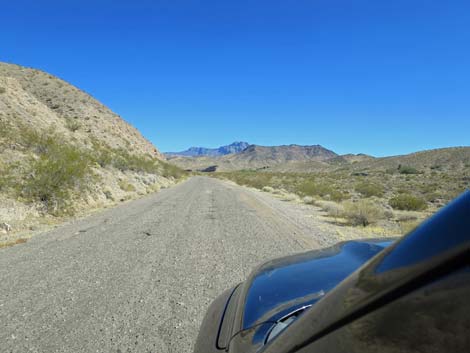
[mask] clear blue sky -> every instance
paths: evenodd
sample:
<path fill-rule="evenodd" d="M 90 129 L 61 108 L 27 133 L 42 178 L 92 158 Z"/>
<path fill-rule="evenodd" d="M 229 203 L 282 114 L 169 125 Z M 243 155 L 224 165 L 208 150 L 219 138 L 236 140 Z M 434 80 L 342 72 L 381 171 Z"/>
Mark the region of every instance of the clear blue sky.
<path fill-rule="evenodd" d="M 133 1 L 107 0 L 17 0 L 2 3 L 0 17 L 0 60 L 42 69 L 58 76 L 87 91 L 137 127 L 162 151 L 181 150 L 193 145 L 215 146 L 241 140 L 264 145 L 287 144 L 321 144 L 339 153 L 362 152 L 379 156 L 405 153 L 423 149 L 470 144 L 470 1 L 400 0 L 257 0 L 137 0 Z"/>

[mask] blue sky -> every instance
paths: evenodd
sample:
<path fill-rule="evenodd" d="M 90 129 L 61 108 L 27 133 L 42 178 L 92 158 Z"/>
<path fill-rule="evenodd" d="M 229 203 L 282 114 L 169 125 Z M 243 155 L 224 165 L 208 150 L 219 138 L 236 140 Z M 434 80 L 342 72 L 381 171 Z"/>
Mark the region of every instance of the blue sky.
<path fill-rule="evenodd" d="M 0 15 L 0 60 L 42 69 L 58 76 L 87 91 L 141 130 L 162 151 L 181 150 L 193 145 L 216 146 L 237 140 L 266 145 L 289 144 L 321 144 L 340 153 L 367 153 L 379 156 L 405 153 L 425 149 L 470 144 L 470 1 L 399 0 L 389 1 L 365 0 L 235 0 L 168 0 L 162 1 L 76 0 L 17 0 L 4 3 Z"/>

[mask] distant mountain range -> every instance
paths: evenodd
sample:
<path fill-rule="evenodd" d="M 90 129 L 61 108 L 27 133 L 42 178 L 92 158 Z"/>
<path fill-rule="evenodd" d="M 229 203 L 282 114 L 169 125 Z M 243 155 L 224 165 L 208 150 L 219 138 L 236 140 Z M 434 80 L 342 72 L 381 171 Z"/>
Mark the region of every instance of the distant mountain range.
<path fill-rule="evenodd" d="M 215 171 L 256 170 L 279 172 L 304 172 L 325 171 L 344 168 L 354 171 L 362 171 L 370 169 L 379 169 L 384 171 L 390 169 L 396 169 L 402 166 L 409 166 L 420 169 L 431 168 L 448 168 L 455 169 L 468 168 L 470 164 L 470 147 L 462 147 L 448 148 L 418 152 L 407 155 L 377 158 L 364 154 L 350 154 L 340 155 L 320 145 L 303 146 L 292 144 L 294 145 L 270 146 L 249 145 L 240 151 L 231 153 L 214 155 L 206 154 L 199 154 L 195 156 L 167 155 L 169 162 L 187 170 L 200 171 Z M 219 149 L 205 149 L 211 151 L 216 151 Z"/>
<path fill-rule="evenodd" d="M 241 152 L 247 148 L 250 144 L 246 142 L 234 142 L 232 144 L 215 148 L 196 147 L 192 147 L 184 151 L 178 152 L 169 152 L 165 153 L 165 157 L 173 157 L 177 156 L 190 157 L 198 157 L 205 156 L 214 157 L 223 156 L 227 155 Z"/>
<path fill-rule="evenodd" d="M 325 161 L 335 159 L 339 162 L 344 162 L 354 159 L 353 155 L 344 156 L 340 156 L 334 152 L 320 145 L 303 146 L 299 145 L 266 146 L 252 145 L 242 142 L 238 142 L 233 144 L 216 149 L 196 148 L 192 148 L 186 151 L 178 153 L 167 153 L 165 154 L 169 161 L 185 169 L 192 170 L 198 170 L 213 169 L 222 171 L 227 170 L 254 169 L 270 169 L 274 167 L 287 166 L 287 170 L 294 166 L 295 163 L 325 164 Z M 358 155 L 354 158 L 374 158 L 372 157 L 362 157 Z"/>

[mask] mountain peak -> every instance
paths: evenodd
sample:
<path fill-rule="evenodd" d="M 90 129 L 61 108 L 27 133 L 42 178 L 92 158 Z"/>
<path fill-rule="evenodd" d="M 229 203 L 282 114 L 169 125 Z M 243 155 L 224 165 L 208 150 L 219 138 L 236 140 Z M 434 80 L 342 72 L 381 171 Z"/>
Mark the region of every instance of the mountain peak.
<path fill-rule="evenodd" d="M 206 156 L 215 157 L 227 155 L 241 152 L 245 149 L 250 145 L 248 142 L 237 141 L 227 145 L 216 148 L 192 147 L 184 151 L 178 152 L 169 152 L 165 153 L 166 156 L 171 157 L 177 156 L 190 157 L 195 157 Z"/>

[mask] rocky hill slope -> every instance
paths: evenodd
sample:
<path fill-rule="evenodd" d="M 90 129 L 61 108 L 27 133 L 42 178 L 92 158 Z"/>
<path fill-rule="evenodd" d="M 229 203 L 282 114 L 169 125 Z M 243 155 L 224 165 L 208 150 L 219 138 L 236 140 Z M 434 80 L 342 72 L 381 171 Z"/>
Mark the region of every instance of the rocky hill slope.
<path fill-rule="evenodd" d="M 0 98 L 2 120 L 19 121 L 36 129 L 44 129 L 53 127 L 59 131 L 68 135 L 72 132 L 74 138 L 78 143 L 87 144 L 93 139 L 105 142 L 111 148 L 124 148 L 138 154 L 144 153 L 162 159 L 160 152 L 133 127 L 108 108 L 86 93 L 64 81 L 43 71 L 27 68 L 12 64 L 0 63 L 0 86 L 3 92 Z"/>
<path fill-rule="evenodd" d="M 184 151 L 180 152 L 168 152 L 164 155 L 170 158 L 178 156 L 187 157 L 199 157 L 204 156 L 215 157 L 227 155 L 241 152 L 250 145 L 246 142 L 234 142 L 232 144 L 211 149 L 212 148 L 198 147 L 192 147 Z"/>
<path fill-rule="evenodd" d="M 133 127 L 94 98 L 63 80 L 41 71 L 10 64 L 0 63 L 0 229 L 0 234 L 33 228 L 40 224 L 53 222 L 58 218 L 137 197 L 169 185 L 182 175 L 179 169 L 166 163 L 162 154 Z"/>

